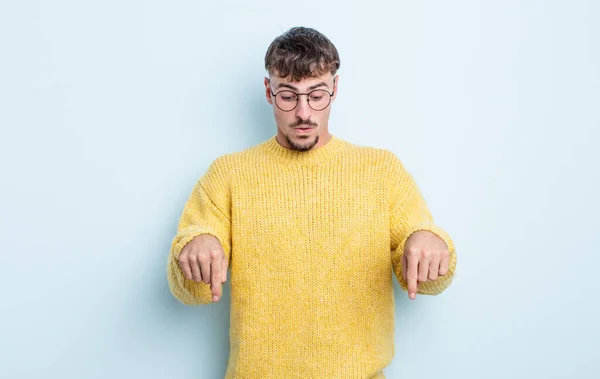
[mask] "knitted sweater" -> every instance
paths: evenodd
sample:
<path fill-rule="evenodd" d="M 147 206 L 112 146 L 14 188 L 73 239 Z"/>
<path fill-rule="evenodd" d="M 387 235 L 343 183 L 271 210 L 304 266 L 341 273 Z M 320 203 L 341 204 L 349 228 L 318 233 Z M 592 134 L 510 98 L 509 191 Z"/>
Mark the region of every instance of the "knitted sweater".
<path fill-rule="evenodd" d="M 406 239 L 416 230 L 429 230 L 443 239 L 451 252 L 448 275 L 419 284 L 418 294 L 437 295 L 450 285 L 456 266 L 456 255 L 452 240 L 446 232 L 436 225 L 418 187 L 399 159 L 389 150 L 357 146 L 333 136 L 324 146 L 304 152 L 283 148 L 274 137 L 246 150 L 217 157 L 198 181 L 185 205 L 169 256 L 167 272 L 170 290 L 182 303 L 190 305 L 212 303 L 210 285 L 186 279 L 178 264 L 178 254 L 194 236 L 211 233 L 220 241 L 229 260 L 231 297 L 230 322 L 230 353 L 225 379 L 309 378 L 330 379 L 385 378 L 382 369 L 391 362 L 394 352 L 394 299 L 391 270 L 405 291 L 408 287 L 402 276 L 402 256 Z"/>

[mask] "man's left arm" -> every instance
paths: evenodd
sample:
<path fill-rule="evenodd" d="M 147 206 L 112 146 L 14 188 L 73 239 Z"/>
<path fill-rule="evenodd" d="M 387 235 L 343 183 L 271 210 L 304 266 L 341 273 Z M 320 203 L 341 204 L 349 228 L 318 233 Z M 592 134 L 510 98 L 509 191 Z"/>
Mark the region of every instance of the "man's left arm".
<path fill-rule="evenodd" d="M 391 256 L 394 272 L 402 289 L 408 292 L 410 298 L 414 299 L 416 294 L 437 295 L 444 291 L 450 284 L 455 274 L 457 259 L 454 243 L 448 233 L 435 223 L 424 198 L 414 179 L 395 155 L 390 166 L 392 167 L 390 196 L 391 202 L 390 226 L 391 230 Z"/>

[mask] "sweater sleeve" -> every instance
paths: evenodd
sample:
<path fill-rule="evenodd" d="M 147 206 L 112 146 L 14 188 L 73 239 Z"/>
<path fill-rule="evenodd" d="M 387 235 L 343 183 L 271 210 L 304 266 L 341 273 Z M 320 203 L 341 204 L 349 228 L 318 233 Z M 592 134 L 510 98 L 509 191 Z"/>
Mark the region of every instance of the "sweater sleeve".
<path fill-rule="evenodd" d="M 450 252 L 450 259 L 447 274 L 434 280 L 430 280 L 418 284 L 418 294 L 431 295 L 436 295 L 441 293 L 450 285 L 455 274 L 457 259 L 454 243 L 448 233 L 435 223 L 431 213 L 422 194 L 413 177 L 406 169 L 400 160 L 392 154 L 390 166 L 392 171 L 390 175 L 391 184 L 390 197 L 391 258 L 395 275 L 402 289 L 407 292 L 407 284 L 403 277 L 402 259 L 405 245 L 408 239 L 414 232 L 422 230 L 433 232 L 445 242 Z"/>
<path fill-rule="evenodd" d="M 179 254 L 185 245 L 195 237 L 202 234 L 211 234 L 219 240 L 224 250 L 225 256 L 231 268 L 231 247 L 230 196 L 229 185 L 225 178 L 226 171 L 220 159 L 216 159 L 209 167 L 207 171 L 195 185 L 185 205 L 179 221 L 177 232 L 172 242 L 167 265 L 167 275 L 169 287 L 172 294 L 181 302 L 188 305 L 212 303 L 210 284 L 188 280 L 184 275 L 178 261 Z"/>

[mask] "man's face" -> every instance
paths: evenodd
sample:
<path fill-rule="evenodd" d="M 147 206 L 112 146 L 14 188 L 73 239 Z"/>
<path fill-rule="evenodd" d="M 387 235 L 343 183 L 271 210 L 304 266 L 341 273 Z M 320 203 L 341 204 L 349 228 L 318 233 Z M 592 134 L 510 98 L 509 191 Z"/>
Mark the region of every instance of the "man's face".
<path fill-rule="evenodd" d="M 267 100 L 272 106 L 278 131 L 277 136 L 279 143 L 288 148 L 301 151 L 306 151 L 323 145 L 329 141 L 328 121 L 331 108 L 331 104 L 337 95 L 338 75 L 334 78 L 331 72 L 321 76 L 313 78 L 305 78 L 298 82 L 272 75 L 264 80 Z M 329 93 L 321 92 L 312 92 L 312 96 L 302 95 L 298 96 L 295 94 L 306 94 L 316 90 L 323 90 Z M 334 94 L 329 102 L 330 93 Z"/>

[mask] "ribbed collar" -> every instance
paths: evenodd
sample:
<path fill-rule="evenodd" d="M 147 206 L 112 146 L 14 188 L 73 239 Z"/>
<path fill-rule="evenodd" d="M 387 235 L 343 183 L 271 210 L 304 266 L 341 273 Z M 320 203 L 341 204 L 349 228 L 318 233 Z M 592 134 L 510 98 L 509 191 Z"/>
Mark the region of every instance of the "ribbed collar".
<path fill-rule="evenodd" d="M 315 164 L 324 163 L 332 159 L 348 147 L 348 143 L 331 134 L 331 139 L 323 146 L 306 151 L 299 151 L 286 148 L 280 145 L 277 140 L 276 134 L 262 144 L 267 154 L 273 157 L 283 163 L 290 164 Z"/>

